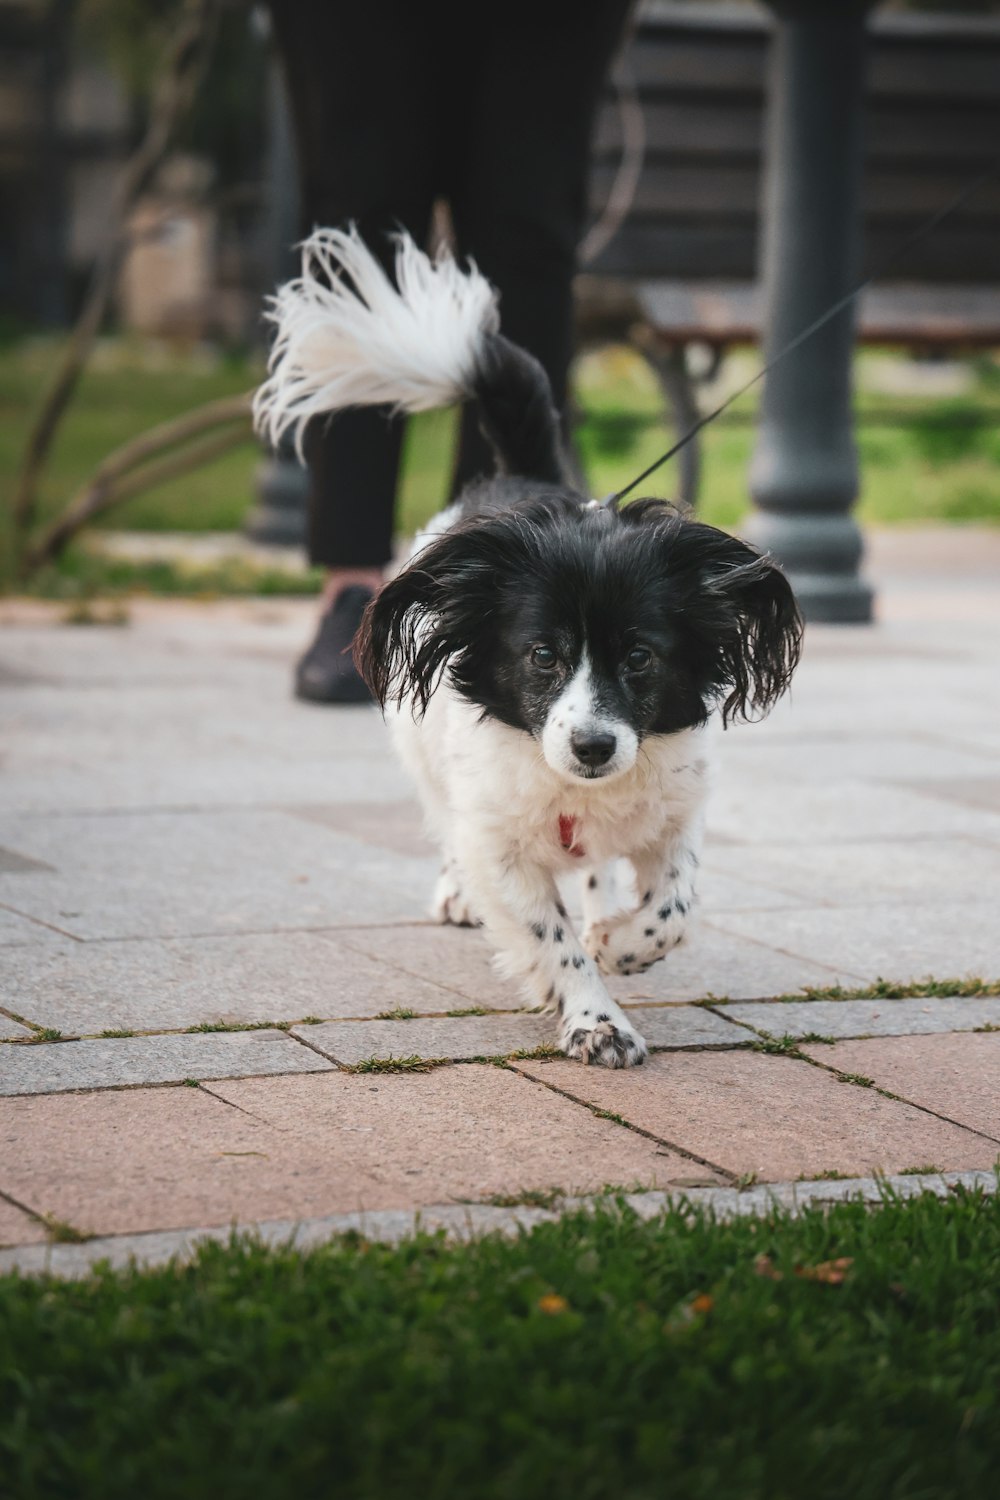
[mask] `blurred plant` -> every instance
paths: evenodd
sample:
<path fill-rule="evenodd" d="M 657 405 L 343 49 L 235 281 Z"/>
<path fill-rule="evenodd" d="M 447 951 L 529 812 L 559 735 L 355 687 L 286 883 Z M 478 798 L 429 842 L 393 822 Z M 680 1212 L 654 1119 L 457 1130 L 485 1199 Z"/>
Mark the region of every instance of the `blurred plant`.
<path fill-rule="evenodd" d="M 146 100 L 150 97 L 171 37 L 176 34 L 186 8 L 184 0 L 80 0 L 77 18 L 78 35 L 85 46 L 109 65 L 131 97 L 136 100 Z"/>
<path fill-rule="evenodd" d="M 983 451 L 986 434 L 986 422 L 981 413 L 970 411 L 967 401 L 959 399 L 936 402 L 926 410 L 921 421 L 911 427 L 911 439 L 913 446 L 924 461 L 934 466 L 943 466 L 979 454 Z"/>
<path fill-rule="evenodd" d="M 26 441 L 12 505 L 12 518 L 18 574 L 23 577 L 60 549 L 87 516 L 96 513 L 93 495 L 89 505 L 78 505 L 52 525 L 41 542 L 29 547 L 28 537 L 36 518 L 38 485 L 59 424 L 74 393 L 102 323 L 127 243 L 127 220 L 131 208 L 153 178 L 193 102 L 211 53 L 219 16 L 220 0 L 179 0 L 163 9 L 173 12 L 174 23 L 152 87 L 147 128 L 143 138 L 121 171 L 106 244 L 96 263 L 78 320 Z M 104 508 L 115 493 L 103 485 Z M 99 472 L 94 484 L 101 484 L 106 477 Z"/>

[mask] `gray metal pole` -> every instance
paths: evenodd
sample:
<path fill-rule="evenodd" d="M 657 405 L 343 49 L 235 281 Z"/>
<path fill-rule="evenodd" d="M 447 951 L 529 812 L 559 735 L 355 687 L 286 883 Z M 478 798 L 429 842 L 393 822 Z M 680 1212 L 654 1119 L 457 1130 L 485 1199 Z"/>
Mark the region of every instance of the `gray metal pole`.
<path fill-rule="evenodd" d="M 767 0 L 777 17 L 771 62 L 763 206 L 762 274 L 765 310 L 765 357 L 773 356 L 858 281 L 860 260 L 860 207 L 865 19 L 872 0 Z M 786 568 L 807 620 L 859 624 L 872 618 L 872 590 L 859 576 L 863 540 L 851 512 L 859 486 L 851 401 L 854 311 L 847 308 L 778 365 L 766 378 L 749 485 L 758 510 L 747 529 L 754 542 L 773 552 Z"/>

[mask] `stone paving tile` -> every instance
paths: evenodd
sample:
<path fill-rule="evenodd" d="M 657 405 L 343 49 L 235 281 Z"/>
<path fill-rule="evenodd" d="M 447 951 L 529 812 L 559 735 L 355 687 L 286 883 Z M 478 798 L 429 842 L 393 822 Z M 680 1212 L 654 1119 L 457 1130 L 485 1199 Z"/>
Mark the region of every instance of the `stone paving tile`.
<path fill-rule="evenodd" d="M 949 901 L 982 901 L 984 892 L 1000 888 L 1000 846 L 993 847 L 966 839 L 918 839 L 897 841 L 816 844 L 810 847 L 775 844 L 755 847 L 752 859 L 753 878 L 791 887 L 801 894 L 804 905 L 830 904 L 857 907 L 933 899 L 939 891 L 947 894 Z M 745 849 L 713 848 L 711 864 L 735 879 L 748 863 Z"/>
<path fill-rule="evenodd" d="M 978 903 L 911 902 L 904 906 L 772 912 L 767 915 L 766 938 L 771 944 L 820 964 L 835 965 L 841 961 L 867 982 L 883 978 L 899 983 L 927 978 L 1000 977 L 1000 925 L 995 901 L 985 900 Z M 746 914 L 732 913 L 718 918 L 729 932 L 751 935 L 761 932 L 760 922 Z"/>
<path fill-rule="evenodd" d="M 45 1226 L 5 1199 L 0 1199 L 0 1245 L 43 1245 L 48 1237 L 45 1232 Z"/>
<path fill-rule="evenodd" d="M 666 1186 L 712 1175 L 641 1137 L 513 1074 L 490 1066 L 459 1065 L 416 1076 L 360 1076 L 334 1071 L 309 1077 L 215 1083 L 196 1089 L 171 1087 L 0 1099 L 0 1189 L 39 1213 L 51 1213 L 85 1232 L 116 1234 L 398 1208 L 552 1188 L 586 1192 L 608 1184 Z"/>
<path fill-rule="evenodd" d="M 424 870 L 419 868 L 419 896 L 407 861 L 390 857 L 285 813 L 257 809 L 237 812 L 165 812 L 8 819 L 21 851 L 56 866 L 56 874 L 0 875 L 0 900 L 83 939 L 170 936 L 345 925 L 355 921 L 387 921 L 424 915 Z"/>
<path fill-rule="evenodd" d="M 425 1074 L 329 1074 L 318 1078 L 233 1080 L 209 1085 L 212 1093 L 289 1134 L 303 1154 L 315 1161 L 337 1161 L 353 1186 L 354 1208 L 399 1207 L 516 1193 L 523 1188 L 557 1187 L 567 1192 L 593 1191 L 607 1184 L 639 1183 L 664 1186 L 680 1177 L 688 1180 L 702 1170 L 664 1148 L 506 1070 L 472 1063 L 435 1069 Z"/>
<path fill-rule="evenodd" d="M 815 1048 L 807 1045 L 803 1050 L 835 1068 L 873 1078 L 876 1084 L 932 1111 L 1000 1141 L 1000 1035 L 966 1033 L 878 1040 L 841 1042 L 833 1046 Z M 941 1163 L 940 1157 L 917 1158 L 912 1164 Z"/>
<path fill-rule="evenodd" d="M 34 756 L 29 747 L 6 768 L 0 783 L 0 810 L 11 815 L 31 815 L 158 810 L 163 811 L 264 806 L 278 806 L 306 797 L 317 800 L 331 795 L 331 782 L 339 796 L 352 801 L 392 801 L 408 790 L 401 769 L 385 756 L 370 756 L 349 760 L 326 757 L 274 764 L 235 754 L 176 757 L 148 752 L 140 759 L 110 758 L 93 766 L 68 765 L 56 755 Z"/>
<path fill-rule="evenodd" d="M 932 785 L 942 781 L 988 776 L 992 770 L 989 757 L 972 748 L 940 743 L 915 735 L 860 733 L 841 729 L 837 734 L 799 735 L 794 743 L 787 738 L 778 743 L 753 725 L 754 732 L 726 745 L 722 775 L 730 780 L 743 775 L 764 780 L 778 778 L 780 784 L 840 783 L 845 780 L 898 786 L 905 790 L 917 790 L 915 783 L 923 780 Z"/>
<path fill-rule="evenodd" d="M 652 1048 L 680 1049 L 685 1048 L 725 1048 L 743 1045 L 755 1040 L 753 1033 L 700 1007 L 681 1006 L 637 1006 L 629 1011 L 632 1021 Z"/>
<path fill-rule="evenodd" d="M 30 1028 L 21 1025 L 0 1012 L 0 1038 L 6 1039 L 25 1040 L 29 1039 L 33 1034 Z"/>
<path fill-rule="evenodd" d="M 774 951 L 760 944 L 712 927 L 704 920 L 697 923 L 688 942 L 646 973 L 609 981 L 609 990 L 626 1007 L 630 1000 L 684 1002 L 713 995 L 750 999 L 795 992 L 805 986 L 828 986 L 838 981 L 855 982 L 856 978 L 846 967 L 825 967 Z M 344 930 L 337 933 L 338 940 L 405 970 L 453 989 L 468 1004 L 507 1010 L 530 1004 L 517 983 L 498 977 L 492 969 L 489 944 L 477 930 L 430 926 Z M 768 935 L 769 913 L 760 917 L 761 936 Z"/>
<path fill-rule="evenodd" d="M 516 1063 L 518 1071 L 599 1108 L 608 1109 L 667 1142 L 734 1174 L 756 1173 L 762 1180 L 783 1180 L 835 1170 L 851 1175 L 899 1171 L 924 1161 L 948 1169 L 992 1166 L 996 1151 L 994 1143 L 906 1104 L 888 1100 L 873 1090 L 844 1083 L 809 1063 L 772 1055 L 733 1051 L 654 1054 L 640 1069 L 612 1071 L 561 1061 Z"/>
<path fill-rule="evenodd" d="M 732 875 L 702 865 L 698 885 L 699 904 L 702 913 L 708 916 L 721 911 L 765 911 L 799 907 L 811 904 L 798 894 L 795 880 L 788 880 L 783 887 L 779 882 L 767 884 L 758 880 L 756 867 L 748 871 L 746 856 L 744 851 L 742 869 L 737 861 Z"/>
<path fill-rule="evenodd" d="M 337 935 L 313 931 L 235 935 L 198 939 L 159 939 L 78 943 L 63 942 L 61 947 L 9 950 L 0 969 L 0 1004 L 41 1025 L 75 1033 L 95 1034 L 108 1029 L 171 1030 L 206 1022 L 258 1022 L 373 1015 L 402 1006 L 422 1012 L 443 1012 L 463 1002 L 450 990 L 403 973 L 342 943 Z"/>
<path fill-rule="evenodd" d="M 8 947 L 32 945 L 37 946 L 60 941 L 59 935 L 29 918 L 0 905 L 0 947 Z"/>
<path fill-rule="evenodd" d="M 382 1058 L 414 1056 L 432 1059 L 468 1060 L 477 1057 L 497 1056 L 556 1042 L 556 1022 L 552 1016 L 525 1014 L 360 1022 L 336 1022 L 292 1028 L 292 1034 L 339 1063 L 350 1066 L 371 1057 Z M 753 1040 L 753 1034 L 699 1007 L 639 1007 L 632 1012 L 632 1020 L 652 1047 L 729 1047 Z"/>
<path fill-rule="evenodd" d="M 316 806 L 304 805 L 286 809 L 310 821 L 314 821 L 391 852 L 410 857 L 425 857 L 437 855 L 436 845 L 424 834 L 422 813 L 417 801 L 411 798 L 395 802 L 343 802 Z"/>
<path fill-rule="evenodd" d="M 748 844 L 812 845 L 847 841 L 905 839 L 917 834 L 947 838 L 988 835 L 994 841 L 1000 839 L 1000 814 L 934 799 L 895 786 L 878 786 L 845 777 L 827 784 L 792 784 L 763 770 L 757 774 L 723 777 L 709 806 L 708 825 Z"/>
<path fill-rule="evenodd" d="M 0 1094 L 7 1096 L 178 1082 L 190 1078 L 211 1078 L 325 1070 L 330 1064 L 280 1031 L 265 1030 L 252 1032 L 173 1035 L 45 1043 L 0 1047 Z"/>
<path fill-rule="evenodd" d="M 263 1215 L 329 1211 L 329 1197 L 314 1187 L 315 1163 L 301 1163 L 279 1132 L 199 1090 L 180 1087 L 0 1099 L 0 1188 L 38 1213 L 51 1214 L 85 1233 L 130 1233 L 204 1223 L 222 1225 Z"/>
<path fill-rule="evenodd" d="M 872 1036 L 899 1036 L 926 1033 L 972 1031 L 987 1025 L 1000 1026 L 1000 997 L 955 997 L 928 999 L 897 999 L 760 1003 L 739 1003 L 725 1006 L 725 1014 L 747 1025 L 775 1036 L 803 1037 L 811 1033 L 840 1038 Z"/>
<path fill-rule="evenodd" d="M 51 873 L 52 867 L 41 862 L 21 854 L 16 850 L 0 846 L 0 873 L 9 874 Z"/>
<path fill-rule="evenodd" d="M 48 1238 L 44 1225 L 4 1198 L 0 1197 L 0 1247 L 44 1243 Z"/>
<path fill-rule="evenodd" d="M 415 1056 L 430 1059 L 468 1060 L 506 1054 L 516 1050 L 532 1049 L 555 1040 L 555 1023 L 551 1016 L 525 1014 L 513 1015 L 493 1015 L 458 1018 L 415 1018 L 411 1020 L 386 1020 L 333 1022 L 292 1028 L 292 1034 L 327 1057 L 348 1067 L 370 1058 L 388 1059 Z"/>
<path fill-rule="evenodd" d="M 244 605 L 180 605 L 175 601 L 135 601 L 130 601 L 128 627 L 91 625 L 84 629 L 64 626 L 56 610 L 40 611 L 36 620 L 13 622 L 5 611 L 3 643 L 4 662 L 24 675 L 71 688 L 113 687 L 134 696 L 152 687 L 174 686 L 184 689 L 197 683 L 220 695 L 242 683 L 254 683 L 266 674 L 287 690 L 275 701 L 290 699 L 290 663 L 305 644 L 315 618 L 315 601 L 305 601 L 296 609 L 289 604 L 270 606 L 265 620 L 260 601 L 244 601 Z"/>
<path fill-rule="evenodd" d="M 806 986 L 827 987 L 837 982 L 850 984 L 858 982 L 853 970 L 835 953 L 826 967 L 808 958 L 776 951 L 783 935 L 782 922 L 791 912 L 769 912 L 758 914 L 701 914 L 685 943 L 645 973 L 611 980 L 609 987 L 618 1002 L 627 1006 L 629 1000 L 686 1001 L 714 996 L 749 1000 L 796 992 Z M 745 936 L 728 929 L 738 923 L 747 931 Z"/>
<path fill-rule="evenodd" d="M 405 973 L 431 981 L 452 991 L 456 999 L 441 1009 L 452 1009 L 470 1005 L 483 1006 L 492 1009 L 513 1010 L 530 1004 L 517 984 L 498 977 L 492 967 L 490 947 L 479 930 L 427 924 L 338 930 L 337 940 L 356 951 L 370 956 Z"/>
<path fill-rule="evenodd" d="M 984 808 L 995 813 L 1000 813 L 1000 777 L 974 776 L 963 775 L 949 778 L 935 777 L 907 781 L 903 784 L 914 791 L 925 796 L 955 802 L 971 808 Z"/>

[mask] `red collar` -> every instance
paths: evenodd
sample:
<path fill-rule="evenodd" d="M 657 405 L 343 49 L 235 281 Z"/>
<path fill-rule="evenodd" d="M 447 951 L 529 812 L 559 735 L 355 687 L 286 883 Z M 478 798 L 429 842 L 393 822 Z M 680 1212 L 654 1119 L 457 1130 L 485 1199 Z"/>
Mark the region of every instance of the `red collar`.
<path fill-rule="evenodd" d="M 559 836 L 562 847 L 573 857 L 582 858 L 585 854 L 584 848 L 576 842 L 576 833 L 577 819 L 569 815 L 559 815 Z"/>

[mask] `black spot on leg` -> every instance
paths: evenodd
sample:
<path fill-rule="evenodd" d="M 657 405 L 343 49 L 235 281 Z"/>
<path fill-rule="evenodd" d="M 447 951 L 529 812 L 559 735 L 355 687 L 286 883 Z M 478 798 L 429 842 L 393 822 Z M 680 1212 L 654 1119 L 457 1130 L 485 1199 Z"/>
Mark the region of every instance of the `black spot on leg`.
<path fill-rule="evenodd" d="M 550 1005 L 553 1001 L 555 997 L 555 989 L 554 985 L 550 985 L 545 997 L 545 1004 Z"/>
<path fill-rule="evenodd" d="M 560 926 L 556 926 L 553 930 L 553 943 L 562 943 L 564 936 L 564 929 Z"/>
<path fill-rule="evenodd" d="M 653 894 L 652 889 L 646 891 L 642 899 L 642 905 L 647 905 L 651 902 Z"/>
<path fill-rule="evenodd" d="M 565 921 L 567 918 L 567 912 L 564 906 L 561 902 L 557 902 L 556 907 L 557 912 Z"/>
<path fill-rule="evenodd" d="M 656 946 L 658 950 L 663 950 L 666 946 L 666 940 L 661 938 L 657 940 Z"/>
<path fill-rule="evenodd" d="M 628 953 L 621 955 L 618 966 L 623 966 L 627 964 L 635 963 L 635 955 L 632 953 Z"/>
<path fill-rule="evenodd" d="M 539 941 L 544 941 L 546 934 L 546 930 L 545 925 L 539 922 L 532 924 L 531 930 L 534 935 Z"/>
<path fill-rule="evenodd" d="M 597 889 L 598 881 L 596 875 L 591 875 L 588 880 L 588 889 L 593 890 Z"/>
<path fill-rule="evenodd" d="M 561 995 L 559 995 L 557 1005 L 558 1015 L 562 1017 L 565 1007 L 565 998 Z"/>
<path fill-rule="evenodd" d="M 689 908 L 689 904 L 683 900 L 678 898 L 676 902 L 676 908 L 680 915 L 686 915 Z"/>
<path fill-rule="evenodd" d="M 657 915 L 661 921 L 665 921 L 671 916 L 673 908 L 671 904 L 669 902 L 659 909 Z"/>
<path fill-rule="evenodd" d="M 573 967 L 577 970 L 581 969 L 585 966 L 586 960 L 582 955 L 574 955 L 572 961 Z"/>
<path fill-rule="evenodd" d="M 565 968 L 568 967 L 570 961 L 568 956 L 563 956 L 560 961 L 561 968 Z"/>
<path fill-rule="evenodd" d="M 644 936 L 649 937 L 653 937 L 655 934 L 655 928 L 648 928 L 644 930 Z"/>

